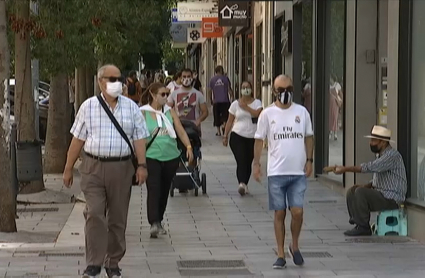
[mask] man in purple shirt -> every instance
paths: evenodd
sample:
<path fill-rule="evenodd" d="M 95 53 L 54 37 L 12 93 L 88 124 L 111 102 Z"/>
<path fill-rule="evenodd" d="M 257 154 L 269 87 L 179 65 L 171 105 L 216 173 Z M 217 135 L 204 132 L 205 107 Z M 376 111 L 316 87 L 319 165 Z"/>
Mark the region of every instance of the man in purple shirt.
<path fill-rule="evenodd" d="M 222 131 L 224 134 L 224 128 L 226 124 L 228 116 L 228 110 L 230 106 L 231 101 L 233 98 L 233 94 L 228 77 L 224 75 L 224 70 L 222 66 L 217 66 L 215 69 L 215 76 L 212 77 L 209 83 L 208 90 L 209 88 L 209 94 L 211 97 L 211 102 L 213 106 L 214 125 L 217 129 L 216 136 L 221 136 Z"/>

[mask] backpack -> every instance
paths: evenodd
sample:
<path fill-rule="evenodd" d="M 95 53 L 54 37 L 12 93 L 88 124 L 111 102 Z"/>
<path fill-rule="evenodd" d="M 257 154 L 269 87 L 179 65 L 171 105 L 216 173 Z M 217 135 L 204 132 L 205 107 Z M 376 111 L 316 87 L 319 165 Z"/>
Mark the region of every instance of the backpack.
<path fill-rule="evenodd" d="M 136 95 L 137 91 L 136 87 L 136 83 L 137 81 L 135 82 L 128 82 L 128 95 L 132 96 Z"/>

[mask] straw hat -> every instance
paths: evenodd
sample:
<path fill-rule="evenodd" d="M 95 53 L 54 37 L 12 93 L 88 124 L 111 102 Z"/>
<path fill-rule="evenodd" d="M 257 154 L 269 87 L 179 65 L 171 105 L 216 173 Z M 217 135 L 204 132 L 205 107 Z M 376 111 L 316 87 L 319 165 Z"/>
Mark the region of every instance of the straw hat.
<path fill-rule="evenodd" d="M 384 141 L 393 142 L 395 142 L 391 140 L 391 130 L 381 126 L 377 125 L 376 125 L 372 128 L 371 135 L 364 136 L 367 138 L 371 138 L 378 139 Z"/>

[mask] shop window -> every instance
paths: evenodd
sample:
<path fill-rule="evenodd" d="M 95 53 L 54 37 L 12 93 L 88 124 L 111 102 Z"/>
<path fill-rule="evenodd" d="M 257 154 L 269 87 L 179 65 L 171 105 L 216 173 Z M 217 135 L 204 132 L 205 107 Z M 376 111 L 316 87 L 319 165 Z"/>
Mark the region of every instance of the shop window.
<path fill-rule="evenodd" d="M 329 134 L 328 138 L 329 148 L 328 161 L 329 165 L 343 165 L 344 119 L 344 95 L 345 51 L 345 14 L 346 12 L 345 1 L 335 0 L 330 0 L 330 5 L 329 14 L 330 18 L 328 22 L 329 24 L 326 29 L 330 34 L 327 38 L 326 46 L 330 54 L 327 63 L 329 63 L 329 76 L 327 77 L 329 81 L 329 87 L 327 100 Z M 342 176 L 333 176 L 342 181 Z"/>
<path fill-rule="evenodd" d="M 313 93 L 312 86 L 312 41 L 313 6 L 311 2 L 303 3 L 302 10 L 302 85 L 302 102 L 303 104 L 310 114 L 310 117 L 312 117 L 312 102 L 313 98 L 312 93 Z"/>
<path fill-rule="evenodd" d="M 425 9 L 425 1 L 421 0 L 414 0 L 412 12 L 412 39 L 411 82 L 411 92 L 412 96 L 411 105 L 412 108 L 411 113 L 411 157 L 412 157 L 410 173 L 411 177 L 411 197 L 419 199 L 421 201 L 425 201 L 425 114 L 425 81 L 424 77 L 425 71 L 425 58 L 423 54 L 425 47 L 425 31 L 424 27 L 425 19 L 425 15 L 423 12 Z"/>
<path fill-rule="evenodd" d="M 261 98 L 262 91 L 261 90 L 262 69 L 263 68 L 262 57 L 262 24 L 259 24 L 256 28 L 256 50 L 255 57 L 256 61 L 255 76 L 255 93 L 257 98 Z"/>
<path fill-rule="evenodd" d="M 252 37 L 249 35 L 243 35 L 243 43 L 244 41 L 243 49 L 243 53 L 242 51 L 243 56 L 242 59 L 243 63 L 242 67 L 243 71 L 243 81 L 247 80 L 251 82 L 252 84 L 253 74 L 253 60 L 252 62 L 253 56 L 252 54 L 253 50 L 252 41 Z"/>

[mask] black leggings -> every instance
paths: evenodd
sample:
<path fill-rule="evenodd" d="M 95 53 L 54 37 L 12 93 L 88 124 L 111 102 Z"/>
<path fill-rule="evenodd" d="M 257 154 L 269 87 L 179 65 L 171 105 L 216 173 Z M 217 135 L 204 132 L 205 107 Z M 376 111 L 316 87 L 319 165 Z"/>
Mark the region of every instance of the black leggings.
<path fill-rule="evenodd" d="M 172 181 L 176 173 L 179 163 L 179 158 L 174 159 L 169 161 L 159 161 L 154 159 L 146 158 L 147 165 L 148 177 L 146 181 L 147 189 L 147 212 L 148 220 L 149 224 L 160 223 L 163 219 L 164 214 L 166 209 L 168 198 L 169 193 Z"/>
<path fill-rule="evenodd" d="M 254 148 L 255 138 L 249 138 L 243 137 L 239 135 L 234 132 L 233 131 L 230 135 L 229 145 L 232 151 L 236 160 L 237 166 L 236 174 L 239 183 L 243 183 L 247 185 L 249 181 L 251 175 L 252 169 L 252 163 L 254 156 Z"/>

